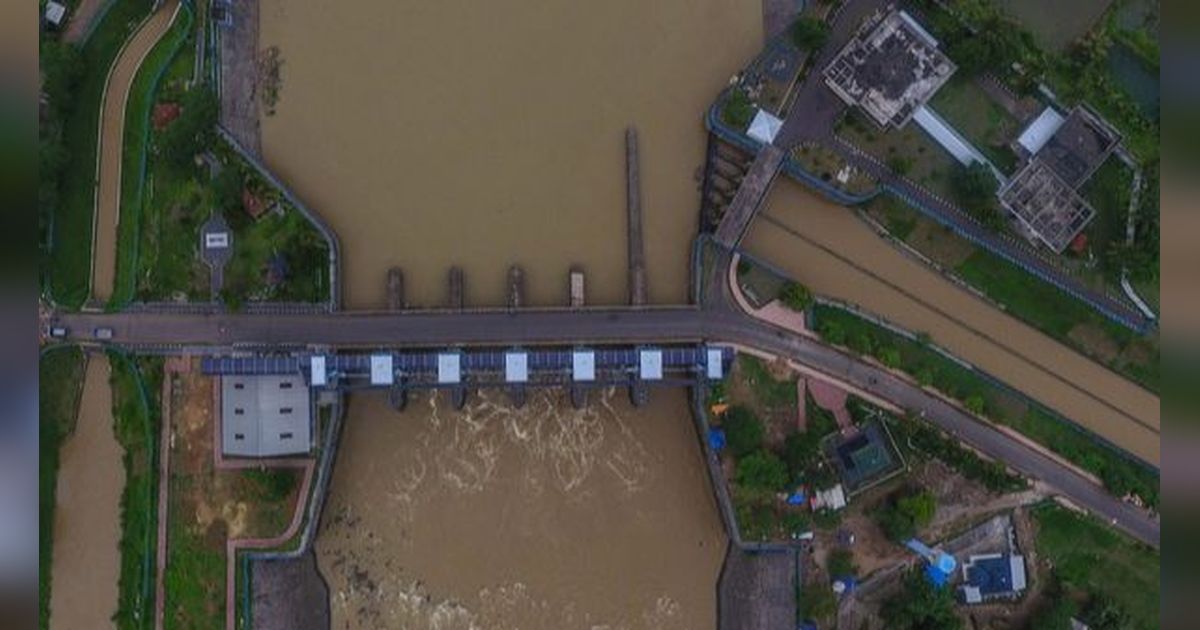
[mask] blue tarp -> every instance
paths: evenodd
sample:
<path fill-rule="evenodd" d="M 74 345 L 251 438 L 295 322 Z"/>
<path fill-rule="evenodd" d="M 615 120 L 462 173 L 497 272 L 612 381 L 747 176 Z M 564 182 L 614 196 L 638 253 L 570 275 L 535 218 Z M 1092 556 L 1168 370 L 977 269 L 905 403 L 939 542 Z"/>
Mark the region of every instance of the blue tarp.
<path fill-rule="evenodd" d="M 806 500 L 806 496 L 802 490 L 798 490 L 791 494 L 787 499 L 787 503 L 791 505 L 803 505 Z"/>
<path fill-rule="evenodd" d="M 708 434 L 708 440 L 710 447 L 715 451 L 719 451 L 723 449 L 726 443 L 726 438 L 724 430 L 719 428 L 710 428 Z"/>

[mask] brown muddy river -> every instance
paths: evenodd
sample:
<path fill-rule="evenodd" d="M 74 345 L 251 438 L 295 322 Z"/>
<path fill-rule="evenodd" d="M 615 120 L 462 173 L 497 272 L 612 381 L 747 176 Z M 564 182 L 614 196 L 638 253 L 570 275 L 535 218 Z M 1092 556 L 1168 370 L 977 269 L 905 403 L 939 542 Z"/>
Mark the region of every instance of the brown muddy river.
<path fill-rule="evenodd" d="M 751 253 L 765 258 L 818 293 L 854 303 L 908 329 L 929 332 L 936 343 L 1096 433 L 1157 465 L 1159 461 L 1159 398 L 1109 370 L 991 306 L 905 255 L 875 234 L 852 210 L 828 202 L 793 182 L 780 180 L 770 195 L 765 213 L 779 223 L 756 219 L 745 245 Z"/>
<path fill-rule="evenodd" d="M 343 246 L 346 305 L 356 308 L 385 305 L 385 269 L 394 264 L 404 269 L 408 304 L 430 306 L 445 302 L 447 268 L 457 264 L 465 269 L 468 304 L 503 305 L 506 270 L 511 263 L 524 266 L 528 304 L 565 304 L 569 265 L 582 264 L 587 274 L 588 303 L 621 303 L 627 296 L 624 128 L 638 127 L 650 300 L 661 304 L 686 300 L 687 251 L 696 229 L 699 195 L 695 175 L 704 160 L 703 112 L 720 89 L 762 43 L 761 0 L 616 0 L 584 4 L 568 0 L 526 0 L 414 2 L 371 1 L 352 5 L 315 1 L 261 0 L 260 47 L 279 46 L 282 82 L 276 115 L 262 117 L 262 146 L 267 163 L 336 229 Z"/>
<path fill-rule="evenodd" d="M 501 392 L 487 392 L 472 399 L 462 413 L 451 410 L 447 397 L 414 396 L 404 414 L 391 410 L 383 394 L 353 394 L 320 535 L 316 542 L 319 566 L 330 587 L 334 628 L 540 629 L 705 629 L 715 627 L 715 586 L 726 543 L 683 390 L 655 390 L 646 408 L 631 408 L 624 390 L 591 393 L 588 409 L 573 410 L 560 392 L 541 392 L 518 411 Z"/>
<path fill-rule="evenodd" d="M 109 360 L 101 355 L 89 358 L 75 429 L 62 445 L 55 499 L 56 505 L 53 529 L 54 541 L 51 574 L 50 630 L 113 627 L 111 619 L 117 608 L 120 556 L 118 551 L 120 497 L 125 482 L 121 448 L 114 434 Z"/>

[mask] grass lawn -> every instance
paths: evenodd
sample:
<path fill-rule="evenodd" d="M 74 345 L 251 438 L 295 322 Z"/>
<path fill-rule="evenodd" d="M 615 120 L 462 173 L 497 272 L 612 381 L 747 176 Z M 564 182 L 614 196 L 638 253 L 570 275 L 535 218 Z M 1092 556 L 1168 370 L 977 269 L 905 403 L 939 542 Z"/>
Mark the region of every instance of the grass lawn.
<path fill-rule="evenodd" d="M 50 572 L 53 538 L 52 533 L 56 500 L 56 488 L 61 443 L 74 429 L 84 373 L 84 356 L 78 348 L 62 347 L 45 352 L 40 359 L 38 388 L 39 398 L 39 520 L 41 533 L 39 537 L 39 629 L 48 628 L 51 578 Z"/>
<path fill-rule="evenodd" d="M 1134 627 L 1146 630 L 1159 627 L 1160 584 L 1160 553 L 1154 549 L 1133 540 L 1106 526 L 1093 518 L 1076 513 L 1055 504 L 1043 504 L 1033 509 L 1032 514 L 1037 525 L 1036 545 L 1039 553 L 1050 562 L 1057 577 L 1070 588 L 1104 594 L 1120 604 L 1130 615 Z"/>
<path fill-rule="evenodd" d="M 1085 231 L 1090 249 L 1101 261 L 1101 267 L 1110 273 L 1115 279 L 1120 269 L 1108 269 L 1107 257 L 1111 245 L 1124 242 L 1126 237 L 1126 228 L 1129 215 L 1129 204 L 1134 173 L 1115 155 L 1111 155 L 1091 177 L 1080 192 L 1096 211 L 1096 215 Z"/>
<path fill-rule="evenodd" d="M 739 368 L 744 372 L 746 380 L 759 402 L 768 409 L 780 409 L 793 411 L 797 409 L 797 391 L 794 379 L 777 379 L 771 372 L 767 363 L 758 357 L 745 354 L 738 354 Z"/>
<path fill-rule="evenodd" d="M 121 501 L 121 537 L 119 545 L 121 558 L 118 607 L 115 619 L 118 628 L 142 628 L 144 620 L 153 619 L 154 601 L 154 569 L 157 511 L 157 481 L 156 452 L 159 408 L 158 393 L 161 389 L 162 359 L 131 359 L 122 355 L 110 354 L 109 358 L 112 365 L 113 409 L 117 438 L 124 451 L 125 484 Z"/>
<path fill-rule="evenodd" d="M 968 77 L 956 76 L 944 85 L 930 102 L 930 107 L 940 115 L 991 161 L 1001 171 L 1010 175 L 1016 170 L 1017 156 L 1008 148 L 1008 144 L 1016 138 L 1020 131 L 1017 120 L 1013 118 Z"/>
<path fill-rule="evenodd" d="M 948 199 L 953 199 L 950 184 L 951 174 L 959 167 L 959 163 L 915 124 L 906 125 L 903 129 L 882 131 L 856 109 L 848 112 L 837 124 L 836 131 L 841 137 L 884 162 L 893 171 Z"/>
<path fill-rule="evenodd" d="M 846 182 L 840 182 L 837 178 L 839 173 L 847 166 L 844 159 L 836 153 L 820 145 L 814 144 L 804 144 L 792 150 L 791 157 L 797 161 L 803 169 L 832 186 L 853 195 L 864 195 L 875 191 L 878 187 L 876 182 L 869 176 L 855 168 L 851 168 Z"/>
<path fill-rule="evenodd" d="M 1011 427 L 1101 478 L 1109 489 L 1120 496 L 1132 490 L 1150 504 L 1158 503 L 1159 477 L 1153 471 L 1130 460 L 1125 455 L 1098 441 L 1076 425 L 982 373 L 952 360 L 928 345 L 897 334 L 837 307 L 817 304 L 814 308 L 816 330 L 828 341 L 865 355 L 882 356 L 889 350 L 899 351 L 899 362 L 896 367 L 914 376 L 921 384 L 930 386 L 960 401 L 976 397 L 983 402 L 983 414 L 992 420 Z"/>
<path fill-rule="evenodd" d="M 1043 282 L 1033 280 L 1028 274 L 994 255 L 979 248 L 954 270 L 965 281 L 1005 307 L 1010 313 L 1050 336 L 1105 364 L 1155 393 L 1160 387 L 1157 367 L 1158 353 L 1157 343 L 1151 338 L 1143 338 L 1126 328 L 1107 319 L 1082 302 Z M 1084 337 L 1078 333 L 1082 330 L 1088 331 Z"/>
<path fill-rule="evenodd" d="M 83 77 L 75 93 L 75 102 L 65 123 L 63 141 L 67 159 L 62 171 L 71 175 L 64 178 L 59 205 L 55 212 L 52 239 L 52 254 L 49 261 L 49 290 L 55 301 L 68 308 L 79 307 L 88 297 L 94 205 L 94 184 L 100 104 L 109 69 L 119 49 L 133 30 L 148 13 L 152 4 L 149 0 L 118 0 L 98 25 L 82 49 L 85 69 Z"/>
<path fill-rule="evenodd" d="M 150 113 L 158 92 L 160 82 L 176 58 L 191 57 L 195 50 L 190 44 L 193 40 L 193 16 L 191 7 L 186 3 L 170 29 L 148 54 L 142 63 L 132 85 L 127 106 L 122 160 L 121 219 L 118 230 L 116 286 L 109 305 L 119 307 L 133 300 L 136 288 L 139 247 L 139 235 L 146 206 L 146 176 L 150 134 Z M 180 55 L 180 51 L 188 51 L 187 55 Z"/>
<path fill-rule="evenodd" d="M 778 298 L 785 284 L 786 280 L 762 265 L 756 264 L 746 257 L 739 258 L 737 273 L 737 281 L 744 295 L 753 306 L 760 308 Z"/>

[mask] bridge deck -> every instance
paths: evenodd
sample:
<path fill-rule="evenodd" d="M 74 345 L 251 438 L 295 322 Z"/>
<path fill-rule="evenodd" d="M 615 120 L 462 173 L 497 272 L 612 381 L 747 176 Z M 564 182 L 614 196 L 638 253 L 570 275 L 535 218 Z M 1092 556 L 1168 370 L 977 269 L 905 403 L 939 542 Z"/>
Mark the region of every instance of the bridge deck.
<path fill-rule="evenodd" d="M 719 225 L 716 232 L 716 241 L 727 247 L 735 247 L 746 232 L 750 223 L 761 206 L 772 184 L 782 167 L 786 153 L 783 149 L 772 145 L 767 145 L 759 152 L 742 182 Z"/>

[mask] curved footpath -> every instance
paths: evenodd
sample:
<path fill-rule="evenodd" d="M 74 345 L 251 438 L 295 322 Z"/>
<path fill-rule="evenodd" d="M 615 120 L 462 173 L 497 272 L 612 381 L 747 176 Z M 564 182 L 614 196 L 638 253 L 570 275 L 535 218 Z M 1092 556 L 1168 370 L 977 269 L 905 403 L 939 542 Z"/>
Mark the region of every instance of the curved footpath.
<path fill-rule="evenodd" d="M 120 214 L 122 166 L 127 103 L 132 84 L 144 59 L 170 27 L 179 11 L 181 0 L 167 0 L 141 24 L 136 32 L 124 45 L 109 71 L 101 107 L 97 159 L 95 207 L 92 241 L 91 299 L 103 303 L 112 297 L 116 267 L 116 252 Z"/>

